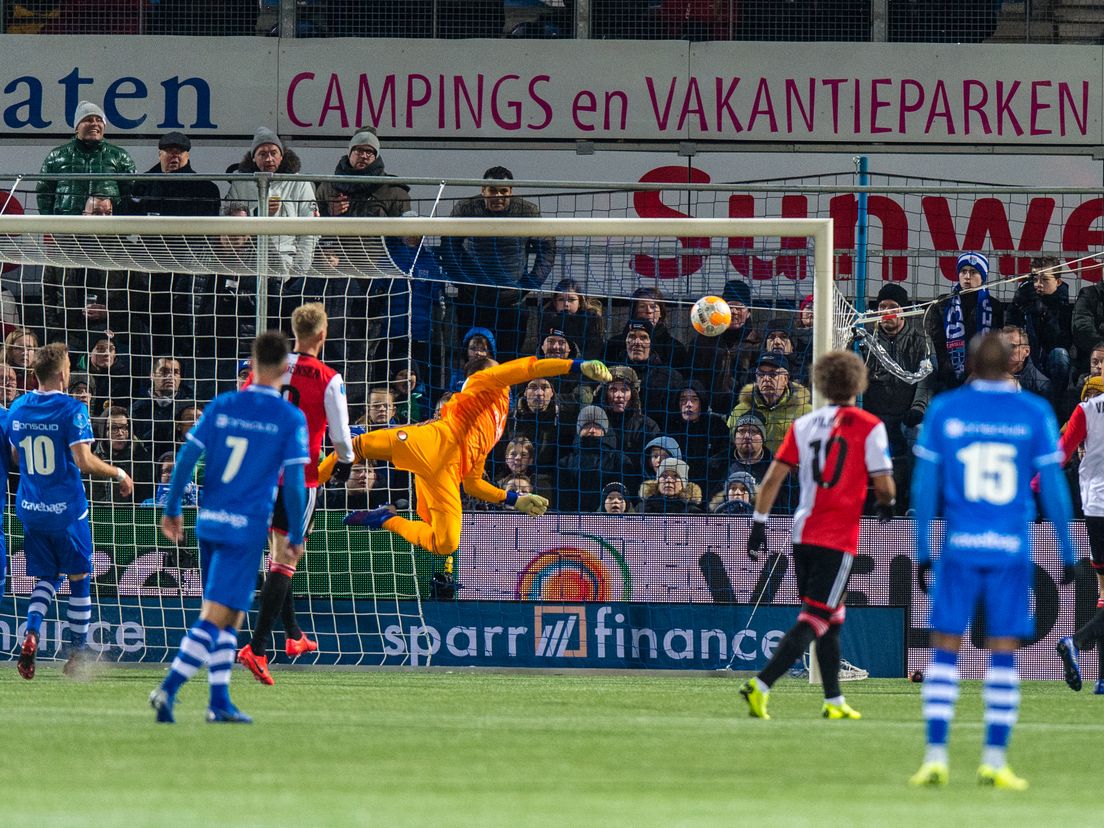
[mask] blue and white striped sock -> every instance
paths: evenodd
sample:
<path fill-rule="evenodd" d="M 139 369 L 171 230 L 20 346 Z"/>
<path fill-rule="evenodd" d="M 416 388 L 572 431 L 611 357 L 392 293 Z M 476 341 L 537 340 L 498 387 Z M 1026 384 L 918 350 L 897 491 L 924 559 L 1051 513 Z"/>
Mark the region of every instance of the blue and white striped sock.
<path fill-rule="evenodd" d="M 984 681 L 983 696 L 985 707 L 984 719 L 986 728 L 982 762 L 995 768 L 1003 767 L 1006 763 L 1006 752 L 1012 729 L 1017 720 L 1020 700 L 1019 678 L 1013 653 L 992 652 L 989 665 Z"/>
<path fill-rule="evenodd" d="M 200 620 L 188 631 L 182 640 L 179 650 L 161 687 L 169 696 L 174 696 L 181 686 L 188 680 L 208 661 L 209 655 L 219 634 L 217 626 L 207 620 Z"/>
<path fill-rule="evenodd" d="M 90 594 L 91 588 L 91 577 L 87 577 L 74 581 L 70 579 L 70 596 L 67 607 L 67 618 L 69 625 L 69 639 L 72 646 L 77 649 L 82 649 L 87 646 L 88 632 L 92 611 Z"/>
<path fill-rule="evenodd" d="M 43 619 L 55 597 L 57 587 L 50 580 L 40 579 L 35 585 L 30 597 L 27 620 L 27 632 L 39 633 Z"/>
<path fill-rule="evenodd" d="M 219 632 L 216 644 L 212 650 L 208 666 L 208 672 L 210 696 L 210 707 L 221 709 L 230 707 L 229 685 L 232 667 L 235 660 L 237 644 L 237 630 L 233 628 L 226 628 Z"/>
<path fill-rule="evenodd" d="M 947 746 L 950 724 L 954 717 L 954 709 L 958 694 L 957 652 L 936 649 L 924 677 L 921 693 L 923 704 L 923 713 L 927 727 L 927 749 L 924 762 L 938 762 L 946 764 L 948 760 Z"/>

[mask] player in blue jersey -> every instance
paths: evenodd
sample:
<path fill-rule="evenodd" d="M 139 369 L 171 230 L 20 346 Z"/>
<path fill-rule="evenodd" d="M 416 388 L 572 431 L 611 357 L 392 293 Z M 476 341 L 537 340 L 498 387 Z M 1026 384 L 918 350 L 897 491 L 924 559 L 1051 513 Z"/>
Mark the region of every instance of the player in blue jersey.
<path fill-rule="evenodd" d="M 7 483 L 12 457 L 8 451 L 0 451 L 0 599 L 3 596 L 7 573 L 7 559 L 6 536 L 3 526 L 3 510 L 2 506 L 7 500 Z M 9 411 L 0 405 L 0 444 L 7 445 L 9 422 Z"/>
<path fill-rule="evenodd" d="M 992 651 L 984 682 L 985 743 L 977 778 L 980 784 L 1002 789 L 1024 790 L 1028 783 L 1010 770 L 1005 752 L 1018 712 L 1020 693 L 1014 650 L 1035 631 L 1030 605 L 1033 576 L 1029 527 L 1036 514 L 1030 480 L 1039 473 L 1044 511 L 1054 525 L 1064 566 L 1062 583 L 1073 582 L 1075 554 L 1069 528 L 1071 508 L 1068 486 L 1061 472 L 1055 418 L 1046 400 L 1019 389 L 1008 374 L 1009 348 L 995 333 L 972 340 L 969 355 L 972 381 L 963 388 L 938 396 L 929 407 L 916 448 L 911 502 L 916 510 L 917 580 L 926 593 L 931 562 L 932 522 L 941 511 L 945 522 L 945 535 L 935 567 L 931 595 L 931 641 L 933 652 L 921 693 L 927 730 L 927 750 L 923 764 L 910 780 L 910 785 L 945 785 L 948 779 L 947 740 L 958 691 L 957 657 L 962 635 L 974 615 L 979 600 L 984 602 L 986 646 Z"/>
<path fill-rule="evenodd" d="M 251 718 L 237 709 L 229 698 L 229 682 L 236 649 L 238 630 L 251 604 L 280 478 L 288 516 L 288 538 L 292 553 L 302 555 L 306 499 L 304 467 L 310 460 L 305 415 L 280 396 L 281 379 L 289 363 L 286 336 L 275 330 L 258 336 L 253 344 L 253 384 L 244 390 L 220 394 L 206 408 L 177 455 L 161 524 L 164 536 L 178 543 L 185 538 L 181 513 L 183 493 L 202 454 L 206 456 L 205 476 L 195 528 L 203 563 L 203 602 L 199 621 L 186 632 L 166 679 L 149 695 L 158 722 L 173 723 L 175 697 L 180 687 L 207 663 L 210 697 L 207 722 L 251 723 Z"/>
<path fill-rule="evenodd" d="M 16 399 L 8 413 L 8 440 L 20 473 L 15 510 L 23 526 L 27 574 L 38 579 L 30 597 L 26 631 L 17 666 L 22 678 L 33 679 L 41 625 L 64 575 L 69 579 L 70 593 L 66 616 L 69 624 L 69 656 L 63 669 L 66 675 L 77 675 L 87 655 L 87 639 L 91 613 L 92 544 L 88 506 L 80 472 L 119 480 L 121 494 L 129 496 L 134 485 L 125 471 L 101 460 L 92 453 L 93 436 L 86 404 L 64 393 L 69 384 L 70 362 L 65 345 L 54 343 L 36 350 L 34 368 L 39 388 Z"/>

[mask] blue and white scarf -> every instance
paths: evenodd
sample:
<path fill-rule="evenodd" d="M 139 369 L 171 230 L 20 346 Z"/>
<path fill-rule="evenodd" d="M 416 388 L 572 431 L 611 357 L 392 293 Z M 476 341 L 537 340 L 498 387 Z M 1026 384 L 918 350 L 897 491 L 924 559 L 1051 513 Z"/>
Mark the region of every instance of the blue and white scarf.
<path fill-rule="evenodd" d="M 952 368 L 957 379 L 962 379 L 965 374 L 966 364 L 966 328 L 961 300 L 961 285 L 955 285 L 945 312 L 944 324 L 946 339 L 946 347 Z M 993 309 L 988 290 L 984 287 L 976 292 L 976 327 L 975 334 L 984 334 L 990 331 L 993 319 Z"/>

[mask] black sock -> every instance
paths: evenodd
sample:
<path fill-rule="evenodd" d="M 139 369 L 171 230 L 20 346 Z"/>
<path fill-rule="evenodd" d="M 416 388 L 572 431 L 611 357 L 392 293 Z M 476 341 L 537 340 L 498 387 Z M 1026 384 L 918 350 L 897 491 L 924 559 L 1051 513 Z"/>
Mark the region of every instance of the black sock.
<path fill-rule="evenodd" d="M 1104 607 L 1097 610 L 1092 619 L 1074 633 L 1073 640 L 1079 650 L 1085 650 L 1090 649 L 1095 643 L 1098 638 L 1104 638 Z"/>
<path fill-rule="evenodd" d="M 824 698 L 829 699 L 841 696 L 839 679 L 840 657 L 840 626 L 832 624 L 827 633 L 816 641 L 816 655 L 824 690 Z"/>
<path fill-rule="evenodd" d="M 1098 665 L 1098 680 L 1104 679 L 1104 638 L 1097 641 Z"/>
<path fill-rule="evenodd" d="M 266 655 L 268 642 L 275 619 L 280 612 L 285 597 L 289 592 L 291 577 L 283 573 L 270 571 L 261 590 L 260 602 L 260 608 L 250 644 L 252 650 L 255 655 L 262 656 Z"/>
<path fill-rule="evenodd" d="M 295 610 L 293 593 L 289 583 L 281 609 L 281 617 L 285 632 L 286 638 L 293 640 L 298 639 L 302 636 L 302 632 L 298 624 Z"/>
<path fill-rule="evenodd" d="M 807 621 L 799 621 L 786 634 L 779 644 L 773 656 L 765 668 L 758 674 L 757 678 L 768 687 L 772 686 L 780 677 L 790 669 L 796 660 L 800 658 L 816 636 L 813 628 Z"/>

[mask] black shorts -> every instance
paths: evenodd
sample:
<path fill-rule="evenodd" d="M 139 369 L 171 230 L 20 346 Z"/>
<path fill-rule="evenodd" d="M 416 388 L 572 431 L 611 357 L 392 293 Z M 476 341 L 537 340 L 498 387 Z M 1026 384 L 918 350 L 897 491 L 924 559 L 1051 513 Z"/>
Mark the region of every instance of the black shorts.
<path fill-rule="evenodd" d="M 833 610 L 841 605 L 846 597 L 847 585 L 853 562 L 855 557 L 839 550 L 807 544 L 795 544 L 793 548 L 793 557 L 798 590 L 800 598 Z"/>
<path fill-rule="evenodd" d="M 288 518 L 283 493 L 282 485 L 278 491 L 270 526 L 271 530 L 286 536 L 288 532 Z M 314 514 L 317 506 L 317 495 L 318 489 L 307 487 L 306 492 L 306 501 L 304 513 L 304 539 L 308 536 L 312 530 Z"/>
<path fill-rule="evenodd" d="M 1085 525 L 1090 547 L 1091 560 L 1093 568 L 1098 571 L 1104 570 L 1104 517 L 1085 516 Z"/>

